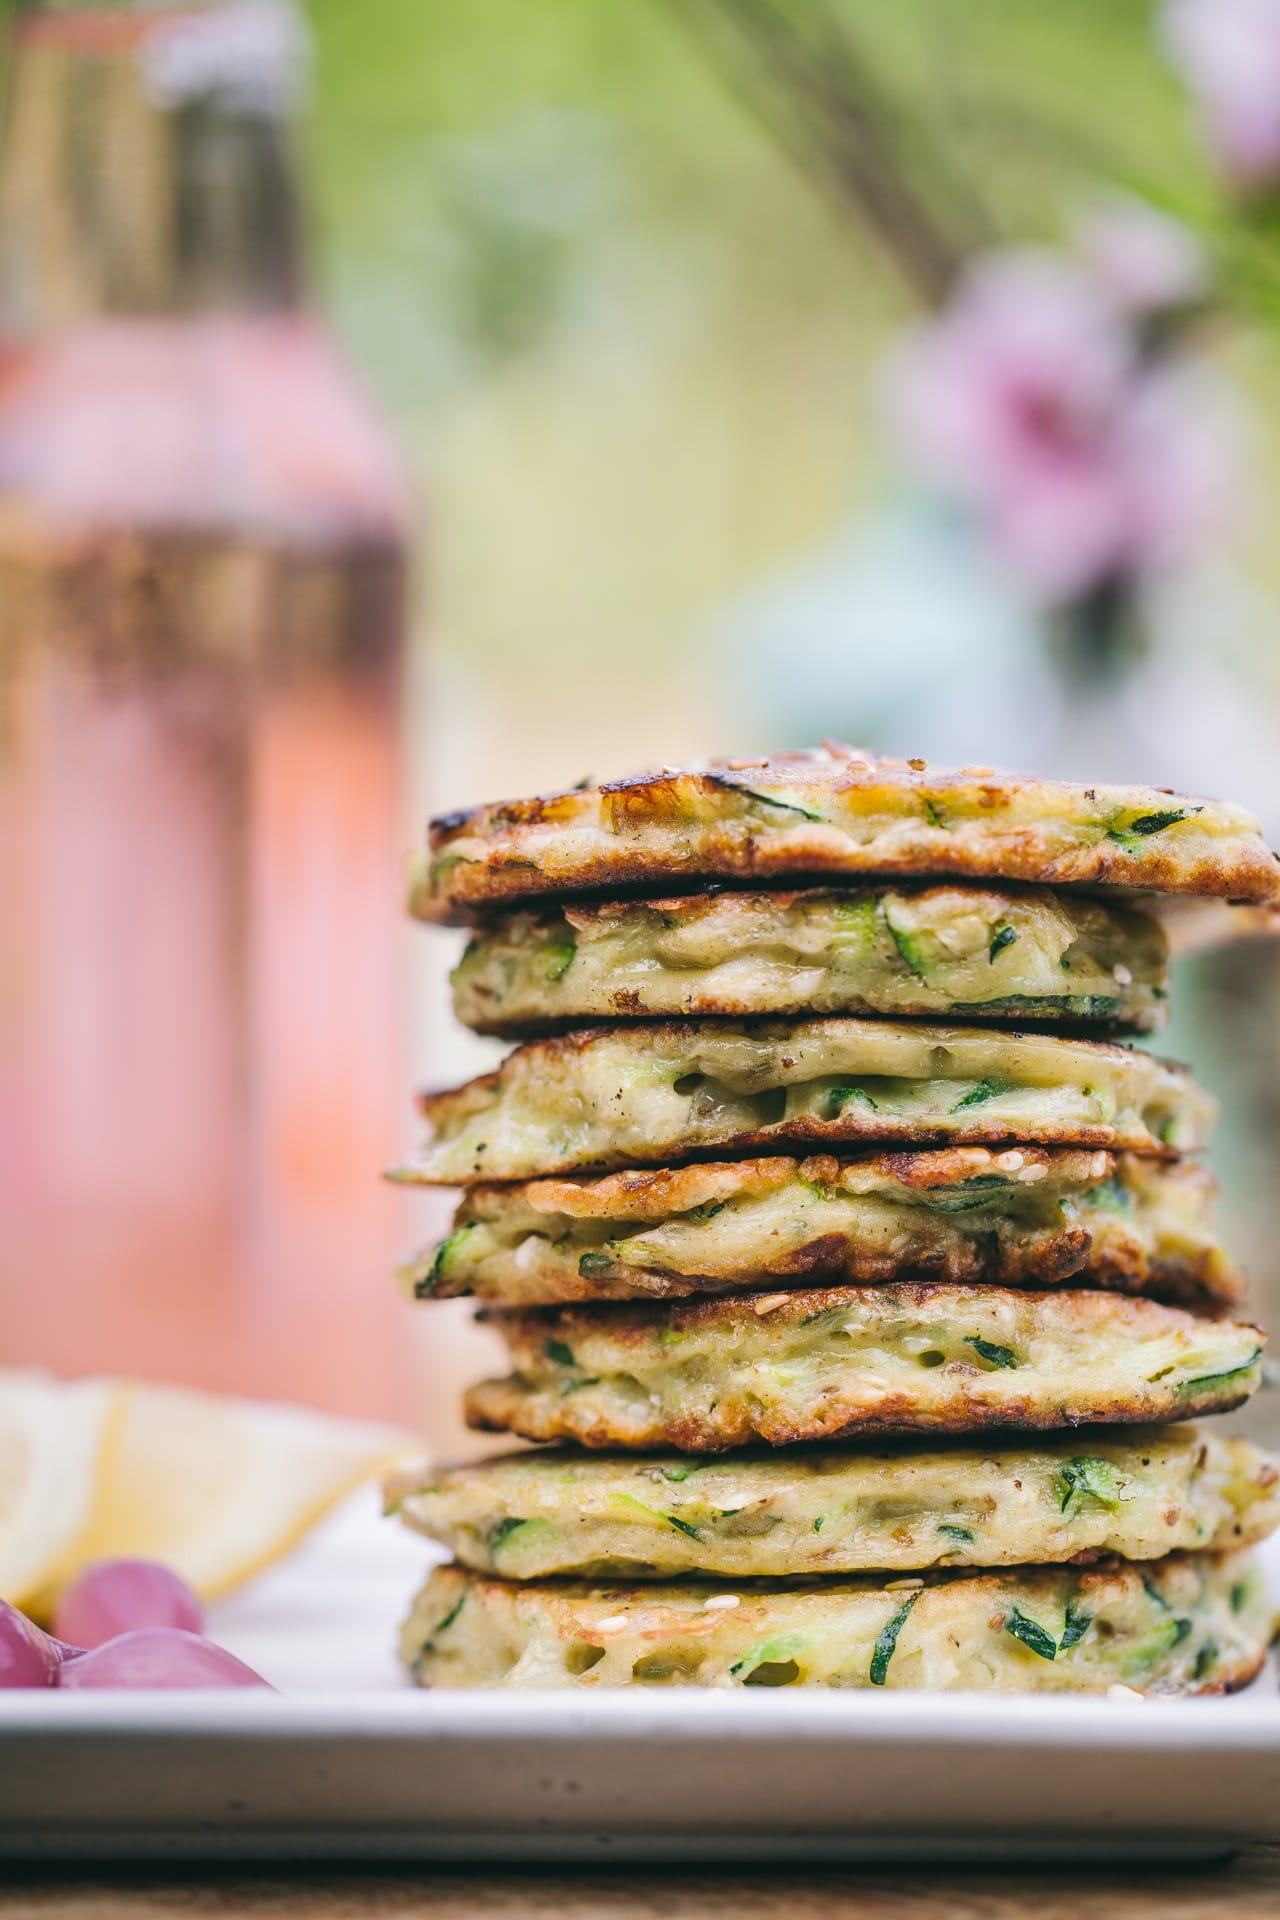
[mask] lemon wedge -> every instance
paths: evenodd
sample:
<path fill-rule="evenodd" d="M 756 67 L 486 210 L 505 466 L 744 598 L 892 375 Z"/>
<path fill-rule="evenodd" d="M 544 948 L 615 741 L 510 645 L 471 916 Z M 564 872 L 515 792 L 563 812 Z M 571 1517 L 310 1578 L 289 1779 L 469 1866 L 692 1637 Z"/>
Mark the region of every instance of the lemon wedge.
<path fill-rule="evenodd" d="M 190 1390 L 137 1383 L 123 1386 L 121 1412 L 109 1431 L 93 1506 L 74 1544 L 72 1563 L 59 1565 L 60 1582 L 82 1566 L 107 1558 L 138 1557 L 159 1561 L 176 1571 L 206 1600 L 220 1596 L 284 1554 L 351 1489 L 422 1445 L 413 1435 L 393 1427 L 344 1419 L 297 1407 L 238 1400 Z"/>
<path fill-rule="evenodd" d="M 121 1390 L 111 1383 L 91 1380 L 66 1384 L 38 1371 L 4 1371 L 0 1373 L 0 1597 L 25 1610 L 43 1589 L 60 1583 L 77 1563 L 80 1542 L 99 1499 L 105 1460 L 124 1408 Z"/>

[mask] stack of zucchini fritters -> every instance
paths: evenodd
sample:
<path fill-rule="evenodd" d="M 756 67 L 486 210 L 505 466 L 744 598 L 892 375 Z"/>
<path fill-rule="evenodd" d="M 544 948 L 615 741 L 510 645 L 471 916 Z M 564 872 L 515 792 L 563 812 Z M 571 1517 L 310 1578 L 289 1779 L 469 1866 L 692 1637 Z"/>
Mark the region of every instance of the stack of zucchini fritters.
<path fill-rule="evenodd" d="M 673 771 L 438 820 L 412 905 L 423 919 L 474 925 L 454 982 L 457 1013 L 473 1029 L 522 1041 L 495 1073 L 423 1101 L 430 1138 L 398 1177 L 467 1188 L 452 1233 L 410 1267 L 420 1297 L 474 1294 L 509 1347 L 514 1371 L 467 1394 L 469 1424 L 562 1445 L 394 1479 L 387 1505 L 457 1556 L 431 1574 L 403 1630 L 403 1657 L 426 1685 L 800 1685 L 1186 1692 L 1236 1688 L 1262 1664 L 1272 1612 L 1248 1548 L 1280 1521 L 1278 1467 L 1249 1442 L 1182 1424 L 1238 1405 L 1259 1385 L 1264 1334 L 1239 1319 L 1243 1283 L 1207 1224 L 1212 1181 L 1196 1163 L 1214 1108 L 1185 1070 L 1100 1036 L 1153 1030 L 1164 1011 L 1168 947 L 1155 896 L 1266 904 L 1277 898 L 1277 865 L 1244 810 L 1135 787 L 1080 787 L 969 768 L 953 774 L 831 746 L 806 754 Z"/>

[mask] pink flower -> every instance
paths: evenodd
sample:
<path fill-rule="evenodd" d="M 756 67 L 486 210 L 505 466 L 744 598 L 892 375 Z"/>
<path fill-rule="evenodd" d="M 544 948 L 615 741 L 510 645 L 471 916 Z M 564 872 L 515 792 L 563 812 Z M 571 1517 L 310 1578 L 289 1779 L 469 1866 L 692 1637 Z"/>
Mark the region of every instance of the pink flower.
<path fill-rule="evenodd" d="M 1184 225 L 1136 199 L 1117 197 L 1101 203 L 1076 224 L 1077 248 L 1081 261 L 1115 303 L 1135 318 L 1187 309 L 1203 299 L 1209 287 L 1205 258 L 1193 235 Z"/>
<path fill-rule="evenodd" d="M 1273 184 L 1280 175 L 1280 0 L 1167 0 L 1162 17 L 1162 36 L 1171 59 L 1197 98 L 1206 138 L 1222 169 L 1237 186 L 1250 191 Z"/>
<path fill-rule="evenodd" d="M 1216 414 L 1184 363 L 1169 359 L 1145 363 L 1121 307 L 1084 268 L 1050 254 L 1011 252 L 988 257 L 969 272 L 948 311 L 909 340 L 889 373 L 890 420 L 901 452 L 919 475 L 975 512 L 996 550 L 1037 596 L 1050 604 L 1075 599 L 1107 580 L 1144 574 L 1167 563 L 1201 527 L 1213 503 L 1226 462 L 1208 453 L 1217 435 Z"/>

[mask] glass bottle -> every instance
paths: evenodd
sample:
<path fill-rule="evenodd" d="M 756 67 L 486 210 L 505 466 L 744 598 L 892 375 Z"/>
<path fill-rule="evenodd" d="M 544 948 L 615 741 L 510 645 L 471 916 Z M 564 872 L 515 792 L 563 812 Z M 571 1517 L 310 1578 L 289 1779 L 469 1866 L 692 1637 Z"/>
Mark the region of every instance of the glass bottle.
<path fill-rule="evenodd" d="M 395 1154 L 402 1128 L 398 684 L 401 669 L 405 510 L 399 466 L 379 423 L 308 302 L 289 111 L 305 46 L 291 10 L 244 0 L 225 7 L 25 11 L 15 24 L 0 172 L 0 1127 L 0 1363 L 178 1379 L 387 1417 L 409 1401 L 387 1268 L 404 1233 L 376 1171 Z"/>

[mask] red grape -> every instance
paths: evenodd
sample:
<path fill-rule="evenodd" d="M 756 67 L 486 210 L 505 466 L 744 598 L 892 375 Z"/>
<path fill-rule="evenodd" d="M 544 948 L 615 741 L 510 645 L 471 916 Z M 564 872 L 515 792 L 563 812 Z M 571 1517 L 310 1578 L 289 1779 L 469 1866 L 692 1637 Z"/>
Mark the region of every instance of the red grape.
<path fill-rule="evenodd" d="M 18 1610 L 0 1600 L 0 1689 L 47 1687 L 56 1684 L 60 1665 L 64 1659 L 74 1658 L 80 1651 L 47 1635 Z"/>
<path fill-rule="evenodd" d="M 58 1636 L 84 1648 L 93 1648 L 132 1630 L 154 1627 L 176 1627 L 198 1635 L 204 1627 L 204 1612 L 198 1599 L 182 1579 L 168 1567 L 143 1559 L 116 1559 L 91 1565 L 68 1585 L 58 1601 L 53 1621 Z"/>
<path fill-rule="evenodd" d="M 172 1626 L 146 1627 L 125 1633 L 65 1662 L 59 1670 L 56 1683 L 59 1687 L 172 1689 L 189 1688 L 268 1687 L 269 1683 L 233 1655 L 200 1636 Z"/>

